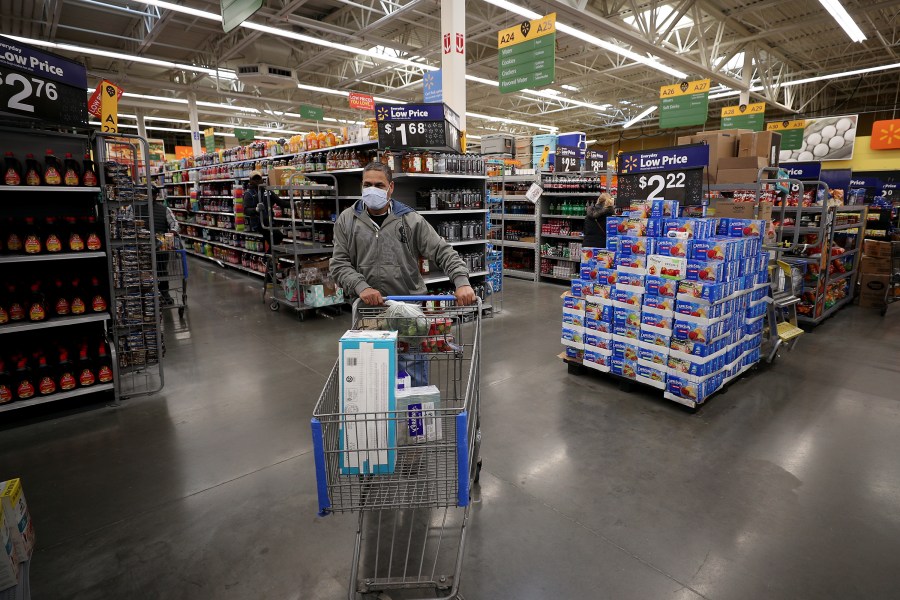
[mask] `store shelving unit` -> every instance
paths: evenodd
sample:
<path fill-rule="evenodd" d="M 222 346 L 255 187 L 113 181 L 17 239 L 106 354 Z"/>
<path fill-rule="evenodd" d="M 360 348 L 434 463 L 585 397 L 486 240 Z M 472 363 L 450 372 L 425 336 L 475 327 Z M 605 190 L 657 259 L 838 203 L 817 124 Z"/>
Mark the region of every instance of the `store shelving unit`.
<path fill-rule="evenodd" d="M 492 197 L 498 198 L 492 217 L 499 224 L 493 244 L 502 250 L 503 275 L 537 282 L 538 229 L 537 218 L 540 208 L 540 201 L 533 203 L 525 196 L 526 189 L 539 180 L 539 175 L 503 175 L 488 178 Z"/>
<path fill-rule="evenodd" d="M 96 139 L 96 154 L 101 165 L 100 181 L 106 203 L 104 212 L 111 277 L 110 296 L 115 302 L 112 329 L 116 347 L 115 378 L 119 394 L 122 398 L 156 393 L 165 386 L 162 359 L 164 353 L 159 293 L 157 287 L 156 238 L 149 184 L 139 182 L 135 174 L 141 172 L 139 166 L 143 162 L 144 172 L 149 172 L 149 163 L 145 157 L 149 156 L 149 147 L 145 139 L 136 136 L 119 134 L 115 138 L 99 133 Z M 118 150 L 115 161 L 107 159 L 114 144 Z"/>
<path fill-rule="evenodd" d="M 0 256 L 0 292 L 6 300 L 7 284 L 18 284 L 20 293 L 36 282 L 40 287 L 39 296 L 21 296 L 24 319 L 0 324 L 0 355 L 12 377 L 13 393 L 15 398 L 17 382 L 16 366 L 7 361 L 17 351 L 31 359 L 30 352 L 41 351 L 55 374 L 59 347 L 67 348 L 74 361 L 77 357 L 74 353 L 83 340 L 89 340 L 89 353 L 95 353 L 94 343 L 101 342 L 108 345 L 110 358 L 115 363 L 115 345 L 110 343 L 111 304 L 104 292 L 96 305 L 85 289 L 81 294 L 85 305 L 83 313 L 56 317 L 49 284 L 55 279 L 65 282 L 67 295 L 72 277 L 79 277 L 87 285 L 86 277 L 97 277 L 102 291 L 108 290 L 108 244 L 103 241 L 102 224 L 91 228 L 101 246 L 74 251 L 68 245 L 64 217 L 97 218 L 101 187 L 71 186 L 4 186 L 0 188 L 0 222 L 11 218 L 14 230 L 26 218 L 34 218 L 42 226 L 50 227 L 44 219 L 55 218 L 62 249 L 58 252 L 47 252 L 45 244 L 48 231 L 37 231 L 42 248 L 40 254 L 17 253 Z M 59 155 L 69 152 L 74 156 L 83 156 L 89 147 L 89 136 L 48 131 L 0 128 L 7 148 L 21 154 L 30 153 L 40 157 L 49 146 Z M 114 382 L 97 382 L 95 371 L 92 384 L 82 386 L 78 381 L 73 389 L 63 390 L 57 380 L 53 393 L 41 394 L 38 378 L 36 371 L 32 378 L 34 395 L 0 405 L 0 414 L 33 406 L 62 402 L 78 397 L 93 395 L 109 401 L 117 397 Z M 31 310 L 42 296 L 45 316 L 32 319 Z"/>

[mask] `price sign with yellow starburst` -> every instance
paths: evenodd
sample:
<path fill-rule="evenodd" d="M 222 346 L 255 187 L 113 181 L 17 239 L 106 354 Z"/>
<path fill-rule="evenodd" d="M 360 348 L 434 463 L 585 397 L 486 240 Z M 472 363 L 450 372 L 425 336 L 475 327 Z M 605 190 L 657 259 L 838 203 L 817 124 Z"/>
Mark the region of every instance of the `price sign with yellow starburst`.
<path fill-rule="evenodd" d="M 888 120 L 876 121 L 873 125 L 870 146 L 871 150 L 900 150 L 900 119 Z"/>

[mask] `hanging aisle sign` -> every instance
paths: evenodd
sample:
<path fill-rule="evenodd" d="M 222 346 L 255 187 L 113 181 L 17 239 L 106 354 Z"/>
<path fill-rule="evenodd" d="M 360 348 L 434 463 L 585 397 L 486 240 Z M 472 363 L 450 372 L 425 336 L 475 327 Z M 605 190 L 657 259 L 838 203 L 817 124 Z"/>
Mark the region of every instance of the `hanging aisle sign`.
<path fill-rule="evenodd" d="M 29 45 L 0 36 L 0 112 L 66 125 L 84 127 L 89 123 L 85 95 L 87 79 L 84 65 L 59 56 L 41 51 Z"/>
<path fill-rule="evenodd" d="M 312 120 L 320 121 L 324 119 L 324 111 L 322 108 L 305 105 L 300 105 L 299 110 L 301 118 Z"/>
<path fill-rule="evenodd" d="M 215 134 L 213 128 L 204 129 L 204 143 L 206 152 L 209 153 L 215 152 L 215 140 L 214 136 Z"/>
<path fill-rule="evenodd" d="M 499 89 L 501 93 L 508 93 L 528 88 L 535 88 L 551 84 L 555 78 L 556 12 L 543 17 L 522 23 L 498 32 L 498 59 Z"/>
<path fill-rule="evenodd" d="M 426 103 L 438 103 L 442 102 L 442 70 L 436 70 L 423 73 L 423 101 Z"/>
<path fill-rule="evenodd" d="M 788 121 L 770 122 L 766 124 L 766 130 L 780 132 L 782 136 L 781 141 L 781 150 L 799 150 L 803 145 L 803 137 L 806 124 L 806 120 L 794 120 Z"/>
<path fill-rule="evenodd" d="M 375 104 L 374 97 L 370 95 L 354 92 L 350 92 L 348 98 L 349 108 L 363 110 L 371 111 L 375 109 Z"/>
<path fill-rule="evenodd" d="M 122 95 L 122 91 L 115 85 L 107 81 L 103 81 L 100 94 L 100 106 L 101 130 L 105 133 L 118 133 L 118 99 Z"/>
<path fill-rule="evenodd" d="M 661 87 L 660 91 L 659 128 L 673 128 L 706 124 L 708 116 L 708 105 L 710 85 L 710 79 L 703 79 L 690 82 L 684 81 L 678 84 Z"/>
<path fill-rule="evenodd" d="M 721 113 L 721 129 L 747 129 L 757 132 L 764 130 L 764 126 L 765 102 L 745 104 L 733 106 L 723 107 Z"/>
<path fill-rule="evenodd" d="M 697 144 L 654 150 L 621 153 L 618 158 L 619 173 L 617 196 L 624 201 L 658 199 L 677 200 L 684 205 L 696 206 L 701 204 L 703 196 L 703 168 L 709 164 L 709 146 L 705 144 Z"/>

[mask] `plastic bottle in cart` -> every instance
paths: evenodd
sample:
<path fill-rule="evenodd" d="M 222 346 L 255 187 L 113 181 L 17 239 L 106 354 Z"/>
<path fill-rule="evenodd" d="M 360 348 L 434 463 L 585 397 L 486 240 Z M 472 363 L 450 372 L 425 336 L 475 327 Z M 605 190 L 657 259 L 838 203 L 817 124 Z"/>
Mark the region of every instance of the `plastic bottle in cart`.
<path fill-rule="evenodd" d="M 9 186 L 18 186 L 23 184 L 23 175 L 21 163 L 15 158 L 13 152 L 6 152 L 5 155 L 4 178 L 3 184 Z"/>
<path fill-rule="evenodd" d="M 40 186 L 42 181 L 40 164 L 32 153 L 26 154 L 25 173 L 24 180 L 26 186 Z"/>

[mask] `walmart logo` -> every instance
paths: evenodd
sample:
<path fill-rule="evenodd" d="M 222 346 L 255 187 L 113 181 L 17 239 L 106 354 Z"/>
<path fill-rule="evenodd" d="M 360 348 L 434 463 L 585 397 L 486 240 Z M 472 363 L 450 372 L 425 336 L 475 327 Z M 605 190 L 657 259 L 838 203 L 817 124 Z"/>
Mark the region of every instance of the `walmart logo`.
<path fill-rule="evenodd" d="M 623 168 L 623 172 L 627 173 L 632 171 L 637 168 L 637 157 L 631 156 L 625 159 Z"/>
<path fill-rule="evenodd" d="M 382 121 L 388 118 L 388 111 L 387 107 L 379 107 L 376 116 L 377 120 Z"/>

